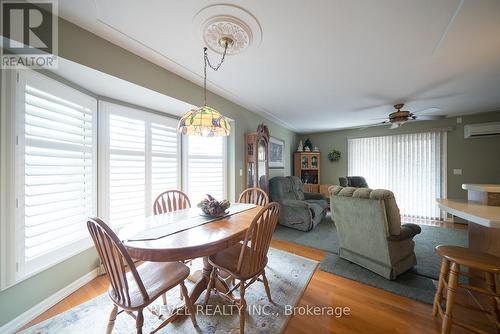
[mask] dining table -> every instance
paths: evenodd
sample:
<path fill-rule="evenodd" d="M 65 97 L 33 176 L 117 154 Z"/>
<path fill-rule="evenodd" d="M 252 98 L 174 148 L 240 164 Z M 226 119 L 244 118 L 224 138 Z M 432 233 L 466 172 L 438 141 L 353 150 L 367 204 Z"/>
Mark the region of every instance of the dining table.
<path fill-rule="evenodd" d="M 120 231 L 118 235 L 131 257 L 138 260 L 156 262 L 165 262 L 184 261 L 199 258 L 203 258 L 203 269 L 189 295 L 194 304 L 207 288 L 212 268 L 207 257 L 232 246 L 243 240 L 248 229 L 254 218 L 262 208 L 253 204 L 231 204 L 229 213 L 222 217 L 216 218 L 205 217 L 199 208 L 190 208 L 138 219 Z M 232 297 L 229 286 L 223 278 L 217 276 L 215 286 L 219 292 L 226 293 L 228 297 Z"/>

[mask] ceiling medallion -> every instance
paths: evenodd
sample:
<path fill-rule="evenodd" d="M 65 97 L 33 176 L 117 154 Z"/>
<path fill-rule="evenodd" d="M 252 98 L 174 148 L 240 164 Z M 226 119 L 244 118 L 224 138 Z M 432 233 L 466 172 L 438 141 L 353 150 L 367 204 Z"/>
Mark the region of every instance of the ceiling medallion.
<path fill-rule="evenodd" d="M 217 4 L 208 6 L 202 9 L 194 16 L 193 20 L 195 31 L 193 31 L 195 39 L 207 46 L 210 50 L 220 54 L 224 53 L 224 40 L 229 39 L 233 41 L 233 45 L 226 50 L 227 55 L 234 55 L 250 49 L 260 45 L 262 38 L 262 30 L 259 23 L 254 16 L 244 9 L 238 6 L 230 4 Z"/>
<path fill-rule="evenodd" d="M 252 34 L 250 28 L 242 21 L 236 18 L 228 16 L 219 16 L 213 18 L 206 22 L 203 31 L 203 39 L 205 43 L 211 50 L 220 54 L 224 53 L 224 47 L 220 42 L 224 37 L 228 37 L 233 40 L 233 44 L 231 48 L 227 50 L 227 54 L 233 55 L 244 51 L 252 43 Z"/>

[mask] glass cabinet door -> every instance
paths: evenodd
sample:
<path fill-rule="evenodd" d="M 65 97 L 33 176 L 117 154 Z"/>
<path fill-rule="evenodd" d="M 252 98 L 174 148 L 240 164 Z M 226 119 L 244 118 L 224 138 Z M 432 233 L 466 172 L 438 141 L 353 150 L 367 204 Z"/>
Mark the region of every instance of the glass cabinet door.
<path fill-rule="evenodd" d="M 257 186 L 263 189 L 265 189 L 267 186 L 267 147 L 264 141 L 262 139 L 258 144 L 258 174 L 257 172 L 258 178 L 258 182 Z"/>

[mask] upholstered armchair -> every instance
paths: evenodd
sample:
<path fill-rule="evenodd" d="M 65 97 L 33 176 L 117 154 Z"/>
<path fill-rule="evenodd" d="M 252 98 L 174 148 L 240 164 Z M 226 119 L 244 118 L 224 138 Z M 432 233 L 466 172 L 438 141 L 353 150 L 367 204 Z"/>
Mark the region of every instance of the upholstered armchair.
<path fill-rule="evenodd" d="M 275 177 L 269 181 L 269 197 L 272 202 L 278 202 L 281 206 L 279 224 L 299 230 L 304 231 L 308 231 L 314 228 L 325 217 L 328 206 L 327 202 L 324 196 L 319 193 L 309 193 L 303 191 L 303 185 L 299 177 L 293 176 Z"/>
<path fill-rule="evenodd" d="M 330 190 L 331 196 L 330 200 L 332 212 L 337 230 L 339 245 L 339 256 L 368 269 L 388 279 L 392 280 L 417 264 L 415 253 L 413 237 L 422 231 L 417 224 L 401 224 L 400 213 L 393 193 L 390 190 L 333 186 Z"/>
<path fill-rule="evenodd" d="M 347 176 L 345 177 L 339 177 L 339 185 L 343 187 L 368 188 L 368 185 L 364 177 L 358 176 Z"/>

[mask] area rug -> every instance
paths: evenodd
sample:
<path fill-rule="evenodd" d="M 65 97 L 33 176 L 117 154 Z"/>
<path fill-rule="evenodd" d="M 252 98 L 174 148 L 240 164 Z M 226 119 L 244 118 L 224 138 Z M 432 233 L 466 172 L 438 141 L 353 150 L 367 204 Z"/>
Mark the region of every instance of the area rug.
<path fill-rule="evenodd" d="M 268 302 L 262 283 L 257 282 L 248 288 L 245 295 L 247 303 L 247 313 L 245 331 L 249 333 L 282 333 L 289 318 L 287 310 L 296 305 L 301 297 L 318 264 L 318 262 L 276 249 L 270 249 L 268 255 L 269 261 L 266 269 L 274 304 Z M 25 334 L 30 333 L 42 334 L 51 333 L 79 334 L 96 333 L 105 333 L 109 314 L 112 308 L 112 304 L 106 293 L 96 298 L 21 332 Z M 164 327 L 159 333 L 239 333 L 239 324 L 238 309 L 214 294 L 210 298 L 210 309 L 204 309 L 200 308 L 196 315 L 199 328 L 195 329 L 188 317 L 183 317 L 177 321 Z M 122 314 L 117 317 L 113 333 L 126 334 L 135 332 L 135 321 L 127 315 Z M 143 331 L 147 334 L 159 324 L 159 320 L 145 309 Z M 177 287 L 168 293 L 168 305 L 173 306 L 183 304 L 179 299 L 179 291 Z M 165 309 L 161 304 L 161 298 L 152 306 L 161 310 Z M 192 271 L 201 268 L 201 261 L 193 263 Z M 200 305 L 203 301 L 204 293 L 196 303 Z M 186 281 L 189 290 L 193 285 L 190 281 Z"/>
<path fill-rule="evenodd" d="M 422 232 L 414 238 L 415 242 L 415 251 L 417 259 L 417 266 L 394 281 L 390 281 L 362 267 L 338 257 L 338 244 L 336 228 L 330 217 L 326 217 L 315 229 L 309 232 L 303 232 L 282 226 L 278 226 L 274 234 L 274 239 L 283 240 L 326 251 L 327 254 L 320 265 L 320 269 L 347 278 L 410 298 L 431 304 L 435 291 L 435 285 L 433 281 L 438 279 L 440 266 L 440 259 L 434 250 L 435 246 L 442 244 L 447 244 L 467 247 L 468 243 L 467 231 L 463 230 L 448 229 L 431 226 L 421 225 Z"/>

